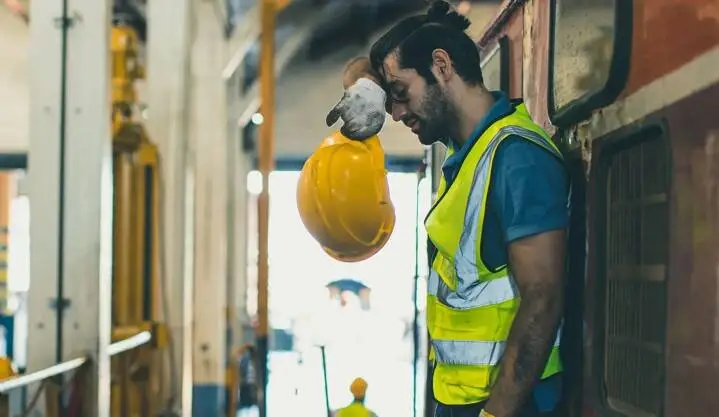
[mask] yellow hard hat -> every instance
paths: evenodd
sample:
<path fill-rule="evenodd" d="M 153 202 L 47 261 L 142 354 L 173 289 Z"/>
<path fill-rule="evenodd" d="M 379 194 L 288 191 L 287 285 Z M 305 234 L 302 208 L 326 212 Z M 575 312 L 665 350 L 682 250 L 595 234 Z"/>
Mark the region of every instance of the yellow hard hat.
<path fill-rule="evenodd" d="M 8 357 L 2 356 L 0 359 L 0 380 L 4 380 L 12 377 L 17 375 L 14 365 Z"/>
<path fill-rule="evenodd" d="M 300 216 L 306 228 L 328 254 L 335 259 L 346 262 L 354 262 L 367 259 L 379 251 L 387 242 L 393 230 L 395 222 L 394 208 L 390 198 L 384 163 L 384 153 L 377 136 L 361 141 L 350 140 L 337 132 L 325 139 L 303 166 L 297 189 L 297 202 Z"/>
<path fill-rule="evenodd" d="M 355 378 L 352 382 L 350 386 L 350 391 L 355 398 L 359 399 L 365 397 L 368 385 L 366 381 L 362 378 Z"/>

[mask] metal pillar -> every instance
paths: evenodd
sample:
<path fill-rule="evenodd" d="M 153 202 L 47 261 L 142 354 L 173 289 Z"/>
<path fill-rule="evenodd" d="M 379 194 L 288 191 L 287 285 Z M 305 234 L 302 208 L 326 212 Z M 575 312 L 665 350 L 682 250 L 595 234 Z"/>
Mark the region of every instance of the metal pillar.
<path fill-rule="evenodd" d="M 236 72 L 241 71 L 242 62 L 256 40 L 260 32 L 260 23 L 257 17 L 259 14 L 259 6 L 255 5 L 246 11 L 240 22 L 236 25 L 228 42 L 229 58 L 223 70 L 223 77 L 228 80 L 234 76 Z"/>
<path fill-rule="evenodd" d="M 227 229 L 229 230 L 227 242 L 227 290 L 226 294 L 227 310 L 227 346 L 228 358 L 226 371 L 228 395 L 228 415 L 234 416 L 238 398 L 240 347 L 244 344 L 243 325 L 247 323 L 246 307 L 243 297 L 246 293 L 247 259 L 247 239 L 246 220 L 247 214 L 246 187 L 245 156 L 242 150 L 240 129 L 235 116 L 237 106 L 240 100 L 241 70 L 227 80 L 227 147 L 226 152 L 227 166 L 227 191 L 228 195 L 227 216 Z"/>
<path fill-rule="evenodd" d="M 30 250 L 31 273 L 29 303 L 28 370 L 35 370 L 87 353 L 93 357 L 86 413 L 96 416 L 109 416 L 110 370 L 107 348 L 110 342 L 112 231 L 112 165 L 110 115 L 109 57 L 111 0 L 65 0 L 56 2 L 35 2 L 31 3 L 30 42 L 30 84 L 31 98 L 29 164 L 30 233 L 32 244 Z"/>
<path fill-rule="evenodd" d="M 196 211 L 196 221 L 194 337 L 193 380 L 193 416 L 215 416 L 225 414 L 225 372 L 227 361 L 226 343 L 227 315 L 226 293 L 227 281 L 227 240 L 228 234 L 227 215 L 228 205 L 226 84 L 221 74 L 226 62 L 226 45 L 223 26 L 218 21 L 214 2 L 195 1 L 193 13 L 195 29 L 192 45 L 191 83 L 192 87 L 191 147 L 196 161 L 195 189 Z"/>
<path fill-rule="evenodd" d="M 258 316 L 257 345 L 260 362 L 259 370 L 260 392 L 260 417 L 267 417 L 267 398 L 266 393 L 268 374 L 269 321 L 268 300 L 269 270 L 268 266 L 269 202 L 269 176 L 274 167 L 274 145 L 275 87 L 275 41 L 276 7 L 275 0 L 262 0 L 261 9 L 261 32 L 260 39 L 261 53 L 260 57 L 261 101 L 261 113 L 264 117 L 264 121 L 260 128 L 259 159 L 259 169 L 262 176 L 262 190 L 258 198 L 258 225 L 259 229 L 258 274 Z"/>
<path fill-rule="evenodd" d="M 180 408 L 188 414 L 192 405 L 183 403 L 181 397 L 183 376 L 189 372 L 191 379 L 192 363 L 183 363 L 183 352 L 193 347 L 183 345 L 184 333 L 193 331 L 185 326 L 184 316 L 193 314 L 183 308 L 183 300 L 187 291 L 186 281 L 193 279 L 192 274 L 185 274 L 185 257 L 194 255 L 185 251 L 186 241 L 193 230 L 185 228 L 186 197 L 186 179 L 189 167 L 187 152 L 189 137 L 189 103 L 191 20 L 191 0 L 154 0 L 148 3 L 147 86 L 148 120 L 147 125 L 150 135 L 159 147 L 161 173 L 160 184 L 162 220 L 161 229 L 160 279 L 162 283 L 165 310 L 160 312 L 169 327 L 171 364 L 165 376 L 170 385 L 164 394 L 173 408 Z"/>

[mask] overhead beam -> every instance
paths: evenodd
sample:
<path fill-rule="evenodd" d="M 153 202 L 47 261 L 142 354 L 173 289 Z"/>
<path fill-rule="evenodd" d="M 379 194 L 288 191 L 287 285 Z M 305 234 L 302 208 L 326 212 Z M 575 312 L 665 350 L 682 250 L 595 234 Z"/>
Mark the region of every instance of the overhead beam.
<path fill-rule="evenodd" d="M 257 4 L 247 11 L 246 14 L 235 28 L 228 43 L 228 49 L 230 52 L 231 56 L 224 68 L 223 73 L 223 79 L 228 80 L 232 77 L 259 36 L 261 28 L 259 16 L 259 1 Z"/>
<path fill-rule="evenodd" d="M 295 32 L 276 53 L 275 62 L 275 77 L 279 78 L 287 67 L 292 59 L 306 43 L 310 36 L 314 27 L 319 20 L 318 13 L 312 13 L 307 16 Z M 261 105 L 260 94 L 260 80 L 257 79 L 242 98 L 241 103 L 238 107 L 240 109 L 238 121 L 238 126 L 245 126 L 250 120 L 253 114 L 257 112 Z"/>
<path fill-rule="evenodd" d="M 228 81 L 234 74 L 242 62 L 252 46 L 258 39 L 261 30 L 260 7 L 261 1 L 257 1 L 255 5 L 250 8 L 240 22 L 235 28 L 228 42 L 228 49 L 231 55 L 223 71 L 223 78 Z M 293 0 L 275 0 L 275 5 L 274 9 L 279 13 L 290 4 Z"/>

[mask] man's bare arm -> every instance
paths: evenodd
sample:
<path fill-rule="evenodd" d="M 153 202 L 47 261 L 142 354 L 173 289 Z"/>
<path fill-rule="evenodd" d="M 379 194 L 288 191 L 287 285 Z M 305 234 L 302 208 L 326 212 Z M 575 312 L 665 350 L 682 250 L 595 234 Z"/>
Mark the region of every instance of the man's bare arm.
<path fill-rule="evenodd" d="M 509 260 L 512 273 L 517 283 L 521 298 L 521 303 L 510 332 L 506 349 L 500 364 L 499 373 L 485 408 L 487 412 L 497 417 L 516 417 L 529 398 L 532 390 L 542 373 L 555 340 L 555 335 L 559 325 L 563 308 L 563 279 L 565 264 L 565 230 L 557 230 L 528 237 L 509 243 Z"/>

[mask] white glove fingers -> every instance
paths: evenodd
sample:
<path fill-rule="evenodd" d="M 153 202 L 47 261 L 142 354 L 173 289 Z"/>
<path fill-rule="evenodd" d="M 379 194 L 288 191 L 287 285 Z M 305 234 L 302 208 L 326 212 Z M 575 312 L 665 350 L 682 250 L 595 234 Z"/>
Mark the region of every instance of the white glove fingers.
<path fill-rule="evenodd" d="M 386 93 L 376 82 L 366 78 L 360 78 L 356 83 L 346 90 L 342 98 L 328 113 L 326 117 L 326 124 L 329 128 L 342 118 L 343 124 L 340 130 L 342 134 L 351 139 L 364 140 L 379 133 L 385 121 L 386 99 Z"/>
<path fill-rule="evenodd" d="M 346 101 L 348 97 L 346 93 L 340 100 L 328 113 L 326 117 L 326 125 L 329 127 L 333 125 L 338 121 L 342 114 Z"/>

